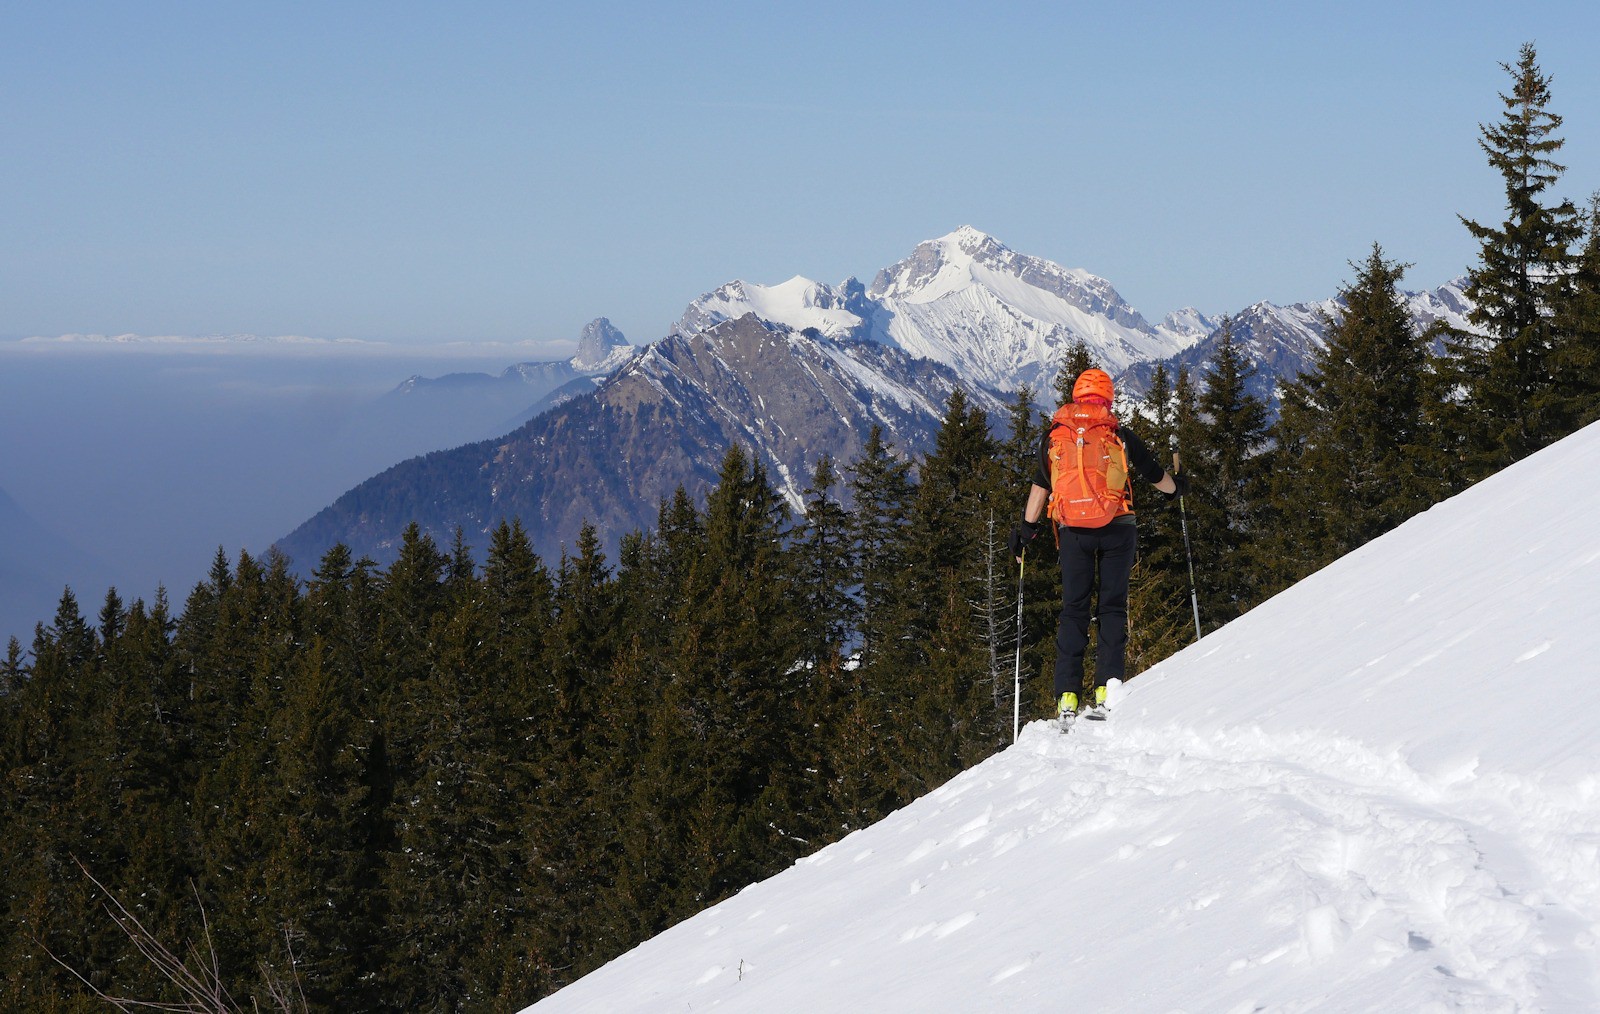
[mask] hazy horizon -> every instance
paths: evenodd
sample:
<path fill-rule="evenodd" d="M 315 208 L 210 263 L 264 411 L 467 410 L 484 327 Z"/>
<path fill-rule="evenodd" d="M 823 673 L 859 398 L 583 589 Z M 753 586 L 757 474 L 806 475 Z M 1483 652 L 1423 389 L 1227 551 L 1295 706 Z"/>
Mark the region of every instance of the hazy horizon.
<path fill-rule="evenodd" d="M 491 436 L 495 426 L 469 416 L 452 420 L 420 415 L 415 424 L 379 410 L 382 397 L 408 378 L 461 372 L 494 374 L 531 357 L 474 353 L 463 356 L 406 349 L 300 350 L 133 347 L 114 345 L 20 347 L 0 344 L 0 489 L 44 530 L 80 552 L 64 573 L 36 575 L 27 598 L 43 606 L 11 605 L 11 616 L 0 610 L 0 637 L 30 633 L 33 621 L 48 621 L 63 585 L 71 585 L 86 615 L 96 610 L 110 584 L 127 600 L 151 597 L 159 584 L 178 600 L 204 575 L 219 545 L 234 559 L 242 549 L 258 555 L 352 486 L 408 456 Z M 9 561 L 14 568 L 26 547 L 12 547 Z M 8 558 L 0 554 L 0 577 L 7 571 Z"/>

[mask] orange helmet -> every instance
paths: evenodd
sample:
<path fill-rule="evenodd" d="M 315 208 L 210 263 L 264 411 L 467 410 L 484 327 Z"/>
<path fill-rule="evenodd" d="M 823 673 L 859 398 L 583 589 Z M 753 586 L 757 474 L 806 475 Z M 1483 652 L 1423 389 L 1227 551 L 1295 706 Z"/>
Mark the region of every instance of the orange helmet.
<path fill-rule="evenodd" d="M 1108 404 L 1114 400 L 1114 389 L 1112 379 L 1105 371 L 1092 367 L 1080 374 L 1073 387 L 1073 398 L 1075 402 L 1082 401 L 1086 396 L 1103 398 Z"/>

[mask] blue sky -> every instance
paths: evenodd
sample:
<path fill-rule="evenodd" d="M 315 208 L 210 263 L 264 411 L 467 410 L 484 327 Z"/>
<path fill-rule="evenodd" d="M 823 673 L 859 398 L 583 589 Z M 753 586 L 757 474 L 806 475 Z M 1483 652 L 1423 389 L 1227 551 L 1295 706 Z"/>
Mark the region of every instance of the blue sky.
<path fill-rule="evenodd" d="M 402 341 L 571 339 L 586 320 L 605 314 L 637 342 L 660 337 L 690 298 L 736 276 L 772 284 L 797 273 L 827 281 L 876 272 L 924 240 L 969 223 L 1024 251 L 1105 276 L 1149 318 L 1190 303 L 1213 312 L 1330 296 L 1374 241 L 1413 267 L 1406 284 L 1429 288 L 1463 271 L 1475 254 L 1456 214 L 1499 220 L 1501 187 L 1476 147 L 1478 123 L 1493 119 L 1520 43 L 1536 42 L 1567 140 L 1562 194 L 1579 200 L 1600 187 L 1600 3 L 944 4 L 62 3 L 0 7 L 0 338 L 75 332 L 167 334 L 249 333 Z"/>

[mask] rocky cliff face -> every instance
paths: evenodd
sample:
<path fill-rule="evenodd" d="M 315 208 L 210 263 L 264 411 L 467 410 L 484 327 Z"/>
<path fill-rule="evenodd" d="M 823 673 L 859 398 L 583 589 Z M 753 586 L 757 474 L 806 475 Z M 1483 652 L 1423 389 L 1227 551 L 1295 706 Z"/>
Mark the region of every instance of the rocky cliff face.
<path fill-rule="evenodd" d="M 606 317 L 599 317 L 584 326 L 580 335 L 577 354 L 567 363 L 576 373 L 593 375 L 609 372 L 624 361 L 636 350 L 622 333 Z"/>

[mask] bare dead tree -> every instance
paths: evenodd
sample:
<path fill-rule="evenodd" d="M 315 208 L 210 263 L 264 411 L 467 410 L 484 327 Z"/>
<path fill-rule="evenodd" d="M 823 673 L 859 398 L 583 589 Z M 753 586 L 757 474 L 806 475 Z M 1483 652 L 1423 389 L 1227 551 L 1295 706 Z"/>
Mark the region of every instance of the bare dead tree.
<path fill-rule="evenodd" d="M 123 1011 L 152 1010 L 190 1014 L 245 1014 L 246 1008 L 235 1001 L 224 984 L 208 919 L 197 888 L 190 882 L 201 917 L 203 947 L 189 941 L 182 958 L 165 945 L 79 860 L 75 860 L 85 876 L 107 900 L 104 907 L 110 919 L 127 936 L 142 956 L 175 988 L 180 999 L 172 1001 L 150 1001 L 109 995 L 40 942 L 46 953 L 101 999 Z M 285 937 L 291 971 L 287 981 L 262 961 L 259 967 L 274 1010 L 294 1014 L 310 1011 L 297 972 L 290 935 L 286 928 Z M 249 1011 L 259 1014 L 260 1006 L 252 1000 Z"/>

